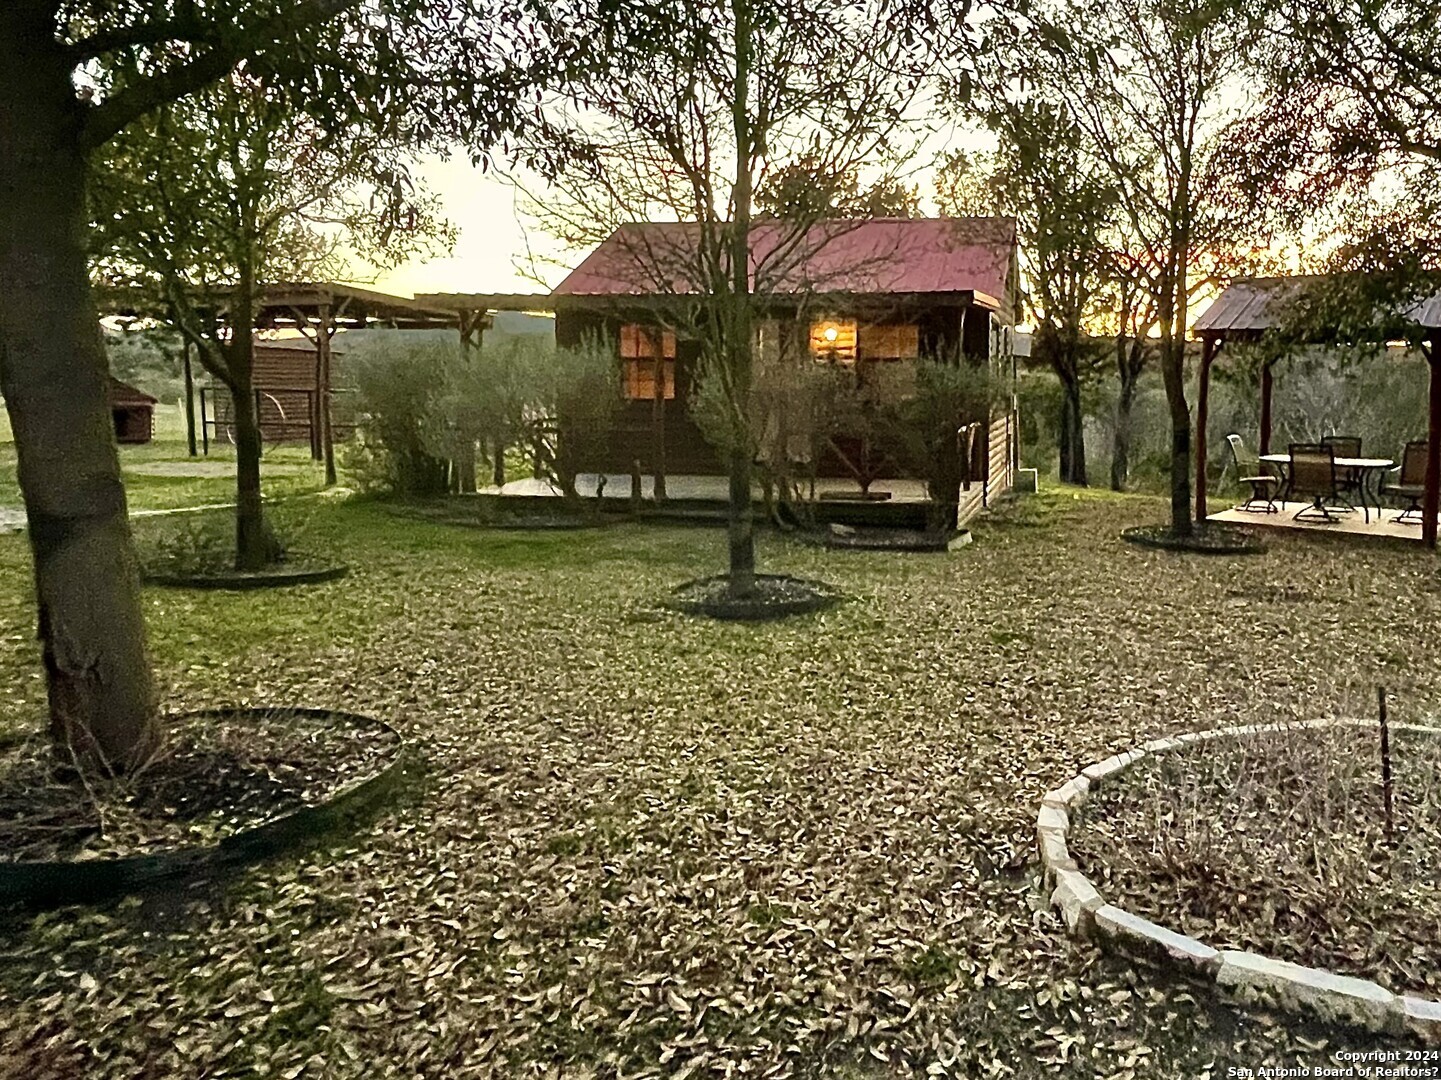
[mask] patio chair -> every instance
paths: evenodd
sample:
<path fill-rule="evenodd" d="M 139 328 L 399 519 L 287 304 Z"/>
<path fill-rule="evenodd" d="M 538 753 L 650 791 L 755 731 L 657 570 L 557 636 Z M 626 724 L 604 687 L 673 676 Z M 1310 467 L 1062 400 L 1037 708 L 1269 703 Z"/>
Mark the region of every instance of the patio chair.
<path fill-rule="evenodd" d="M 1395 483 L 1383 482 L 1380 488 L 1380 494 L 1409 500 L 1406 508 L 1394 518 L 1394 522 L 1406 522 L 1411 515 L 1416 515 L 1413 523 L 1420 524 L 1422 511 L 1421 501 L 1424 496 L 1424 490 L 1428 444 L 1426 440 L 1412 440 L 1405 444 L 1398 476 Z"/>
<path fill-rule="evenodd" d="M 1236 470 L 1238 482 L 1249 485 L 1251 495 L 1237 508 L 1243 512 L 1278 513 L 1275 498 L 1280 481 L 1277 476 L 1270 474 L 1258 458 L 1247 451 L 1239 434 L 1231 433 L 1226 438 L 1231 452 L 1232 462 Z"/>
<path fill-rule="evenodd" d="M 1332 509 L 1337 503 L 1353 513 L 1355 508 L 1343 495 L 1334 453 L 1330 447 L 1317 444 L 1291 444 L 1289 451 L 1291 457 L 1288 492 L 1312 499 L 1292 516 L 1297 520 L 1322 520 L 1329 523 L 1339 519 Z"/>
<path fill-rule="evenodd" d="M 1362 441 L 1360 437 L 1331 434 L 1323 437 L 1320 445 L 1331 449 L 1336 458 L 1361 458 Z M 1362 495 L 1363 475 L 1360 470 L 1349 469 L 1342 467 L 1338 474 L 1338 483 L 1342 493 Z"/>

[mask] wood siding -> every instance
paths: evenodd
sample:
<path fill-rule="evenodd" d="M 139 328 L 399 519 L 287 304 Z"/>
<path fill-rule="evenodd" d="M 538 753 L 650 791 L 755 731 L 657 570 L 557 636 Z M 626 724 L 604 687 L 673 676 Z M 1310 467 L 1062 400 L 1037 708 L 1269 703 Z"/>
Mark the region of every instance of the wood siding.
<path fill-rule="evenodd" d="M 836 319 L 856 317 L 861 323 L 914 325 L 920 356 L 931 360 L 956 361 L 963 355 L 975 363 L 992 363 L 996 321 L 992 313 L 983 307 L 951 304 L 871 304 L 862 312 L 826 312 Z M 720 457 L 688 414 L 698 372 L 701 343 L 681 336 L 676 345 L 675 398 L 665 404 L 665 461 L 667 475 L 717 475 L 724 471 Z M 619 407 L 605 451 L 584 467 L 589 472 L 628 473 L 637 461 L 643 474 L 653 472 L 654 440 L 653 404 L 648 401 L 626 401 Z M 656 323 L 656 316 L 639 305 L 630 310 L 618 307 L 613 314 L 583 309 L 562 308 L 556 311 L 555 329 L 557 346 L 574 348 L 597 336 L 615 344 L 617 366 L 621 364 L 619 343 L 622 326 L 638 322 Z M 994 422 L 978 442 L 981 451 L 972 464 L 973 477 L 996 475 L 1008 452 L 1007 431 L 1003 417 L 998 444 Z M 819 471 L 822 477 L 837 478 L 853 476 L 839 453 L 825 453 Z M 798 316 L 806 325 L 803 341 L 808 341 L 811 315 L 792 310 L 761 312 L 762 317 L 782 319 L 793 327 Z M 893 462 L 878 473 L 876 479 L 906 478 Z M 1006 489 L 1012 483 L 1008 466 L 1004 471 Z M 853 451 L 842 438 L 842 451 Z M 887 457 L 882 448 L 877 457 Z M 985 486 L 979 481 L 972 490 Z"/>

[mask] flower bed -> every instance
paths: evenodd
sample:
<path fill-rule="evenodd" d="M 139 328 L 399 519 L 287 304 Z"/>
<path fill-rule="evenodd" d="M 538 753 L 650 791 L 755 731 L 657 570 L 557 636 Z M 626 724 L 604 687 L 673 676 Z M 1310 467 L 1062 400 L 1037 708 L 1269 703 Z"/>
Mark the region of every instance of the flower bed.
<path fill-rule="evenodd" d="M 1055 888 L 1052 899 L 1072 931 L 1097 934 L 1133 951 L 1143 951 L 1235 989 L 1238 994 L 1378 1031 L 1412 1030 L 1428 1042 L 1441 1042 L 1436 928 L 1441 912 L 1441 730 L 1393 725 L 1394 827 L 1388 836 L 1378 776 L 1376 725 L 1339 721 L 1223 730 L 1164 740 L 1095 765 L 1046 797 L 1037 823 L 1042 859 Z"/>

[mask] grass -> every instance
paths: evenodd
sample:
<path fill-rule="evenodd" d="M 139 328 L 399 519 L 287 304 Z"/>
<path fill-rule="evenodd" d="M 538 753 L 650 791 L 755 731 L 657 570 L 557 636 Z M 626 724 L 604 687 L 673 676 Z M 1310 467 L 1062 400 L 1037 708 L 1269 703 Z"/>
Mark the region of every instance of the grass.
<path fill-rule="evenodd" d="M 314 589 L 222 595 L 146 590 L 152 653 L 166 707 L 304 704 L 370 713 L 396 724 L 426 758 L 428 783 L 418 797 L 337 850 L 258 868 L 214 891 L 0 920 L 0 1075 L 595 1076 L 1043 1076 L 1221 1077 L 1229 1066 L 1320 1064 L 1367 1041 L 1230 1008 L 1067 938 L 1038 892 L 1032 830 L 1041 795 L 1091 762 L 1158 734 L 1353 706 L 1381 674 L 1400 693 L 1397 722 L 1438 713 L 1441 674 L 1431 649 L 1441 606 L 1436 560 L 1420 550 L 1348 545 L 1337 538 L 1279 537 L 1264 556 L 1192 558 L 1122 546 L 1119 528 L 1161 518 L 1163 502 L 1059 491 L 1008 506 L 974 528 L 976 543 L 955 554 L 833 553 L 763 534 L 761 568 L 829 581 L 849 598 L 822 615 L 765 625 L 727 625 L 666 612 L 657 603 L 674 584 L 721 568 L 722 531 L 629 525 L 579 532 L 497 533 L 398 518 L 365 501 L 318 507 L 311 530 L 353 566 L 350 578 Z M 0 715 L 13 730 L 44 722 L 25 540 L 0 537 Z M 1271 604 L 1246 592 L 1259 582 L 1305 600 Z"/>
<path fill-rule="evenodd" d="M 130 511 L 162 510 L 199 505 L 233 503 L 235 496 L 234 447 L 223 443 L 212 443 L 209 454 L 190 458 L 182 424 L 178 428 L 170 414 L 179 412 L 175 407 L 158 407 L 156 439 L 148 444 L 120 446 L 119 453 Z M 307 446 L 286 445 L 266 448 L 262 461 L 262 484 L 266 497 L 277 498 L 318 491 L 323 487 L 323 465 L 311 460 Z M 22 499 L 16 475 L 16 456 L 13 442 L 0 440 L 0 507 L 22 507 Z M 159 475 L 155 473 L 196 464 L 213 470 L 216 475 L 196 476 Z"/>

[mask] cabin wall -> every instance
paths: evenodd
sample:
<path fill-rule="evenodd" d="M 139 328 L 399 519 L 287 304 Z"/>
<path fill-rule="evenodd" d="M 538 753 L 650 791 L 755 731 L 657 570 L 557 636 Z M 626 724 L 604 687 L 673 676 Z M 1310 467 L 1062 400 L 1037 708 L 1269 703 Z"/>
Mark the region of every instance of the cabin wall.
<path fill-rule="evenodd" d="M 878 320 L 913 321 L 917 326 L 921 358 L 952 363 L 963 356 L 975 364 L 990 364 L 994 358 L 996 320 L 988 310 L 975 306 L 936 304 L 909 311 L 896 310 Z M 723 471 L 722 462 L 689 415 L 688 405 L 697 383 L 700 360 L 700 342 L 679 337 L 676 346 L 676 396 L 665 403 L 665 465 L 668 475 L 716 475 Z M 618 412 L 604 454 L 584 466 L 585 471 L 627 474 L 637 461 L 643 474 L 654 472 L 654 429 L 652 401 L 624 401 Z M 590 311 L 562 310 L 556 312 L 555 331 L 558 347 L 577 347 L 596 336 L 618 343 L 622 324 L 649 320 Z M 1010 485 L 1007 428 L 1002 420 L 998 444 L 995 423 L 983 428 L 977 437 L 972 473 L 978 479 L 1005 472 L 1007 489 Z M 828 451 L 820 462 L 819 475 L 826 478 L 844 478 L 854 475 L 841 454 L 856 455 L 859 445 L 842 444 L 840 452 Z M 872 457 L 884 462 L 875 473 L 876 480 L 905 478 L 890 454 L 880 447 Z M 794 309 L 769 312 L 771 318 L 794 321 L 798 313 Z M 996 460 L 1008 467 L 997 470 Z M 616 363 L 621 362 L 617 344 Z"/>

